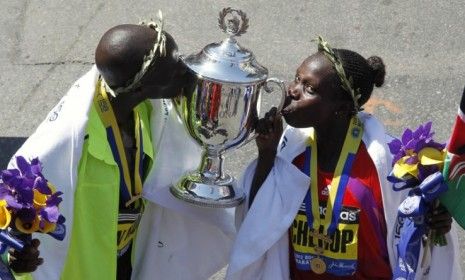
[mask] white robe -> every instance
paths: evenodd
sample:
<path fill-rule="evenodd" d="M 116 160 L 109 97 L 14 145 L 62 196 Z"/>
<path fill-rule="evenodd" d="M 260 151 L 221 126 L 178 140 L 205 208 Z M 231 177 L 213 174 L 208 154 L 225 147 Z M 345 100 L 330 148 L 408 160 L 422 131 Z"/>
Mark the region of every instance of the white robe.
<path fill-rule="evenodd" d="M 273 280 L 289 279 L 289 250 L 288 231 L 299 209 L 308 189 L 310 178 L 292 164 L 292 160 L 304 151 L 309 134 L 309 129 L 299 129 L 288 127 L 285 131 L 278 148 L 279 150 L 273 168 L 256 195 L 251 208 L 247 209 L 248 201 L 236 210 L 236 225 L 239 229 L 232 251 L 226 278 L 230 280 L 236 279 Z M 385 218 L 388 227 L 387 236 L 387 241 L 390 264 L 394 267 L 396 260 L 395 246 L 399 240 L 396 233 L 397 223 L 397 207 L 405 196 L 405 192 L 394 192 L 390 183 L 386 180 L 391 164 L 391 156 L 386 144 L 390 139 L 385 133 L 383 126 L 373 117 L 367 114 L 358 115 L 365 126 L 363 141 L 377 169 L 381 187 Z M 433 248 L 431 258 L 426 258 L 422 266 L 417 269 L 417 279 L 463 279 L 459 263 L 459 247 L 456 231 L 454 226 L 447 236 L 448 246 Z M 246 169 L 240 183 L 247 194 L 249 192 L 256 166 L 255 160 Z M 421 249 L 420 256 L 429 251 Z"/>
<path fill-rule="evenodd" d="M 210 209 L 197 207 L 177 200 L 169 192 L 169 187 L 185 172 L 196 168 L 200 158 L 200 149 L 187 134 L 169 100 L 152 100 L 153 109 L 151 118 L 152 132 L 152 141 L 156 153 L 153 167 L 144 183 L 143 195 L 149 201 L 138 229 L 132 279 L 196 279 L 201 280 L 207 278 L 226 265 L 235 230 L 233 223 L 233 209 Z M 59 279 L 65 262 L 72 229 L 74 193 L 76 186 L 77 172 L 82 150 L 89 110 L 91 106 L 98 76 L 98 72 L 95 66 L 78 80 L 48 115 L 35 132 L 16 153 L 28 159 L 39 157 L 43 165 L 43 175 L 65 194 L 59 210 L 66 217 L 67 235 L 63 241 L 58 241 L 45 234 L 38 234 L 33 237 L 41 239 L 40 251 L 45 263 L 33 273 L 34 279 Z M 12 159 L 9 168 L 13 167 L 15 163 Z"/>

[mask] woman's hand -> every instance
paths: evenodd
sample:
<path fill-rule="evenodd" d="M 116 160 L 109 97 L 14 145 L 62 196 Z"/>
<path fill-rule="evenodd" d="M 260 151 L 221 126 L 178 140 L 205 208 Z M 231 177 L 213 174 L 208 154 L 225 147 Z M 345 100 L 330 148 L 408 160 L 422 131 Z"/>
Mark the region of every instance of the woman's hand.
<path fill-rule="evenodd" d="M 257 149 L 258 147 L 259 156 L 268 155 L 276 155 L 277 149 L 283 130 L 282 117 L 280 113 L 278 112 L 276 107 L 273 107 L 270 111 L 266 113 L 264 117 L 257 122 L 256 127 L 256 132 L 258 135 L 256 139 Z"/>
<path fill-rule="evenodd" d="M 433 209 L 430 213 L 427 214 L 426 218 L 426 222 L 429 227 L 434 231 L 436 235 L 443 235 L 447 233 L 451 230 L 452 218 L 452 217 L 445 207 L 441 205 L 437 206 L 439 207 Z"/>
<path fill-rule="evenodd" d="M 256 142 L 259 154 L 256 168 L 249 195 L 249 207 L 250 207 L 258 191 L 273 167 L 278 145 L 283 132 L 282 123 L 282 117 L 275 106 L 270 111 L 266 113 L 264 118 L 259 120 L 258 121 L 255 127 L 258 137 L 256 138 Z"/>
<path fill-rule="evenodd" d="M 18 251 L 10 247 L 9 254 L 9 266 L 14 272 L 19 273 L 29 273 L 34 271 L 43 263 L 43 259 L 39 257 L 40 253 L 38 249 L 40 242 L 38 239 L 33 239 L 30 243 L 26 245 L 22 251 Z"/>

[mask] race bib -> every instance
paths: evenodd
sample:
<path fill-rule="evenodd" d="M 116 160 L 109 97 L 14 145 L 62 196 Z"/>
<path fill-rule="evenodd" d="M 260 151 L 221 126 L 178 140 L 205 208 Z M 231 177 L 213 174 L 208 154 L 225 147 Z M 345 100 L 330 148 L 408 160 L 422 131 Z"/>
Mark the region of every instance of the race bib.
<path fill-rule="evenodd" d="M 324 248 L 324 253 L 319 256 L 326 264 L 326 272 L 338 276 L 344 276 L 353 275 L 356 271 L 357 267 L 358 247 L 358 240 L 359 216 L 360 210 L 355 207 L 347 207 L 343 206 L 340 213 L 338 225 L 336 231 L 331 237 L 331 244 L 324 244 L 322 240 L 315 237 L 308 226 L 305 211 L 305 204 L 303 203 L 295 219 L 291 228 L 291 241 L 293 246 L 296 265 L 298 270 L 306 271 L 310 271 L 310 263 L 313 258 L 317 257 L 314 247 L 320 247 Z M 320 213 L 323 217 L 327 207 L 320 207 Z M 323 226 L 320 226 L 319 232 L 323 233 Z"/>
<path fill-rule="evenodd" d="M 118 218 L 117 244 L 118 257 L 119 256 L 123 255 L 127 250 L 131 244 L 131 242 L 135 236 L 142 214 L 140 209 L 120 209 L 120 212 Z"/>

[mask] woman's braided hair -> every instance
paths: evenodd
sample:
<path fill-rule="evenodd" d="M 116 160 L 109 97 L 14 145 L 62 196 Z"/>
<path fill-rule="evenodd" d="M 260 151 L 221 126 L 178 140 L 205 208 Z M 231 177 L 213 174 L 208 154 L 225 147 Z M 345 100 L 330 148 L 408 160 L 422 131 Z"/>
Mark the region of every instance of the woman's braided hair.
<path fill-rule="evenodd" d="M 338 56 L 341 61 L 347 77 L 351 77 L 353 80 L 353 88 L 359 89 L 360 97 L 358 101 L 359 107 L 366 103 L 369 99 L 373 90 L 374 86 L 379 87 L 383 85 L 386 73 L 385 66 L 382 59 L 377 56 L 372 56 L 366 59 L 359 54 L 353 51 L 345 49 L 334 49 L 334 53 Z"/>

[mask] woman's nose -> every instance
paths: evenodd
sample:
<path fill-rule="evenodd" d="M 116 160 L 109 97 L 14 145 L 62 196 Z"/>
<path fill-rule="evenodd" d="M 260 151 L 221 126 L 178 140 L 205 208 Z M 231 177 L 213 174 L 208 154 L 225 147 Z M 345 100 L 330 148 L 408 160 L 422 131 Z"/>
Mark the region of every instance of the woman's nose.
<path fill-rule="evenodd" d="M 294 84 L 296 83 L 293 83 L 289 84 L 287 92 L 288 97 L 291 97 L 293 99 L 297 99 L 298 95 L 298 89 L 296 85 Z"/>

